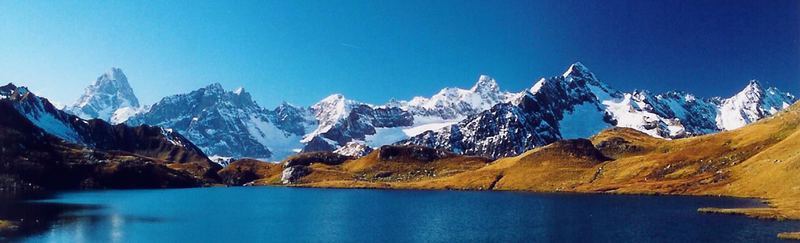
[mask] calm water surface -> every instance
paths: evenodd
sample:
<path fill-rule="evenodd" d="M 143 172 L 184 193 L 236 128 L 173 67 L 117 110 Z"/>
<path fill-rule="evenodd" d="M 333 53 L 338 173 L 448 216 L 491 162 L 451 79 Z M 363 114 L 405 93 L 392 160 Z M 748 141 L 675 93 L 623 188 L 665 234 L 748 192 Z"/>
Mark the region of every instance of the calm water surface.
<path fill-rule="evenodd" d="M 93 191 L 57 194 L 55 198 L 12 206 L 20 210 L 39 210 L 57 205 L 69 205 L 74 209 L 58 215 L 54 224 L 47 229 L 21 239 L 28 242 L 317 242 L 353 242 L 376 241 L 385 242 L 506 241 L 519 242 L 754 242 L 777 241 L 776 234 L 783 231 L 800 230 L 800 222 L 788 221 L 782 222 L 750 219 L 742 216 L 700 214 L 695 211 L 701 207 L 737 207 L 759 205 L 756 201 L 730 198 L 557 194 L 545 194 L 510 192 L 482 192 L 312 189 L 273 187 L 249 188 L 208 188 L 160 190 Z"/>

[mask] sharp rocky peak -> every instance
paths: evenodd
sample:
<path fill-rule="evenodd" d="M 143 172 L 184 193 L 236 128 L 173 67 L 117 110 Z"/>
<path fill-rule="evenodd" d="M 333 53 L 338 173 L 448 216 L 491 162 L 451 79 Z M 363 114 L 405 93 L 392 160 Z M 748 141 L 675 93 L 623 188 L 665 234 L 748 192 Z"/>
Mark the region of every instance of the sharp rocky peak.
<path fill-rule="evenodd" d="M 103 74 L 97 78 L 96 83 L 98 82 L 105 81 L 114 81 L 127 83 L 127 78 L 122 69 L 116 67 L 112 67 L 107 71 Z"/>
<path fill-rule="evenodd" d="M 575 64 L 570 65 L 566 72 L 561 76 L 565 78 L 572 77 L 581 77 L 594 79 L 594 76 L 592 72 L 584 65 L 580 62 L 573 63 Z"/>
<path fill-rule="evenodd" d="M 207 91 L 218 93 L 220 93 L 225 92 L 225 91 L 221 84 L 217 82 L 213 83 L 212 83 L 203 88 L 204 89 Z"/>
<path fill-rule="evenodd" d="M 1 86 L 0 87 L 0 98 L 3 98 L 17 94 L 20 96 L 24 96 L 30 92 L 27 87 L 23 86 L 17 86 L 12 83 L 8 83 L 7 85 Z"/>
<path fill-rule="evenodd" d="M 741 93 L 758 92 L 760 92 L 759 93 L 763 91 L 763 88 L 760 82 L 759 81 L 754 79 L 755 80 L 750 80 L 747 85 L 741 92 Z"/>
<path fill-rule="evenodd" d="M 327 96 L 312 106 L 312 108 L 317 109 L 324 107 L 338 107 L 340 106 L 344 107 L 348 105 L 356 104 L 357 102 L 350 100 L 349 100 L 343 95 L 338 93 Z"/>
<path fill-rule="evenodd" d="M 244 87 L 240 86 L 241 87 L 238 87 L 232 91 L 235 94 L 240 95 L 247 92 L 245 91 Z"/>
<path fill-rule="evenodd" d="M 495 79 L 487 75 L 480 75 L 479 79 L 478 80 L 474 86 L 470 89 L 470 91 L 480 93 L 495 93 L 499 92 L 499 87 Z"/>
<path fill-rule="evenodd" d="M 337 93 L 329 95 L 325 98 L 324 98 L 319 102 L 326 103 L 330 103 L 337 102 L 345 100 L 345 96 L 341 94 Z"/>
<path fill-rule="evenodd" d="M 93 83 L 86 88 L 84 93 L 72 106 L 68 108 L 68 112 L 75 114 L 82 118 L 87 119 L 97 118 L 116 123 L 114 119 L 116 111 L 127 110 L 126 114 L 138 109 L 140 105 L 139 101 L 130 85 L 126 76 L 120 68 L 112 67 L 104 73 L 99 76 Z"/>
<path fill-rule="evenodd" d="M 302 107 L 294 105 L 288 102 L 284 101 L 282 101 L 281 104 L 276 107 L 276 109 L 283 109 L 287 108 L 298 109 L 302 109 Z"/>
<path fill-rule="evenodd" d="M 17 85 L 16 87 L 13 83 L 8 83 L 7 85 L 1 86 L 0 87 L 0 95 L 8 96 L 9 95 L 17 89 Z"/>

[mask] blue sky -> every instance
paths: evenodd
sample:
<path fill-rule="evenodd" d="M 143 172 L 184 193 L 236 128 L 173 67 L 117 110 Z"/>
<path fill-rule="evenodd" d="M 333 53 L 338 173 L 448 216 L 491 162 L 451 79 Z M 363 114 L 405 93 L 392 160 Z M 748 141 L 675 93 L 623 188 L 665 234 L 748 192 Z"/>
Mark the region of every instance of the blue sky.
<path fill-rule="evenodd" d="M 566 1 L 562 0 L 544 1 L 357 1 L 334 0 L 322 1 L 0 1 L 0 81 L 24 84 L 41 94 L 63 103 L 72 103 L 96 77 L 112 66 L 123 68 L 142 103 L 151 104 L 164 96 L 193 90 L 218 81 L 229 90 L 243 85 L 263 106 L 272 107 L 283 101 L 307 106 L 332 93 L 342 93 L 349 98 L 374 103 L 383 103 L 391 98 L 408 99 L 416 95 L 431 95 L 443 87 L 470 87 L 481 73 L 495 77 L 503 89 L 517 91 L 528 87 L 540 77 L 558 75 L 572 62 L 581 61 L 606 83 L 620 90 L 645 89 L 654 91 L 685 90 L 704 96 L 729 96 L 742 88 L 750 78 L 796 93 L 800 90 L 800 1 L 786 0 L 764 1 Z"/>

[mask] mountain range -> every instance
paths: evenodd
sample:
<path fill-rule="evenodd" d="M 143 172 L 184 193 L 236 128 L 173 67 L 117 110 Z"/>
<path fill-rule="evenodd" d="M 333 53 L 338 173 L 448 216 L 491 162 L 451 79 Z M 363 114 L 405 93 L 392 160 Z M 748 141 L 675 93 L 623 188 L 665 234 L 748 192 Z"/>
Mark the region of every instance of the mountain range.
<path fill-rule="evenodd" d="M 510 102 L 496 105 L 491 108 L 445 128 L 426 132 L 402 141 L 397 144 L 419 145 L 453 151 L 460 154 L 477 155 L 495 158 L 517 155 L 525 151 L 563 139 L 585 138 L 613 126 L 632 128 L 654 137 L 667 138 L 679 138 L 735 129 L 776 113 L 794 103 L 796 99 L 793 95 L 781 92 L 775 88 L 763 88 L 757 80 L 750 81 L 744 89 L 732 97 L 723 99 L 718 97 L 702 99 L 684 92 L 670 92 L 654 95 L 646 91 L 636 91 L 625 93 L 615 90 L 599 80 L 583 64 L 577 63 L 570 66 L 564 75 L 541 79 L 529 89 L 515 95 Z"/>
<path fill-rule="evenodd" d="M 655 94 L 642 90 L 621 93 L 601 81 L 582 63 L 574 63 L 562 75 L 540 79 L 530 88 L 516 93 L 501 90 L 497 82 L 489 76 L 481 75 L 471 89 L 445 88 L 430 97 L 415 97 L 410 100 L 391 100 L 385 104 L 375 105 L 349 99 L 340 94 L 333 94 L 306 108 L 284 103 L 272 109 L 263 108 L 252 99 L 252 95 L 242 88 L 227 90 L 215 83 L 188 93 L 169 96 L 146 108 L 140 105 L 122 70 L 113 68 L 100 76 L 72 106 L 64 110 L 85 119 L 98 118 L 114 124 L 123 123 L 131 126 L 150 125 L 172 129 L 186 138 L 215 160 L 223 161 L 245 157 L 276 161 L 298 152 L 333 151 L 351 156 L 363 155 L 374 148 L 389 144 L 419 145 L 452 151 L 457 154 L 485 156 L 491 158 L 510 156 L 563 139 L 588 137 L 608 127 L 629 127 L 659 138 L 679 138 L 735 129 L 776 113 L 793 103 L 796 98 L 773 87 L 765 88 L 757 81 L 750 81 L 742 91 L 729 98 L 701 98 L 685 92 L 671 92 Z"/>

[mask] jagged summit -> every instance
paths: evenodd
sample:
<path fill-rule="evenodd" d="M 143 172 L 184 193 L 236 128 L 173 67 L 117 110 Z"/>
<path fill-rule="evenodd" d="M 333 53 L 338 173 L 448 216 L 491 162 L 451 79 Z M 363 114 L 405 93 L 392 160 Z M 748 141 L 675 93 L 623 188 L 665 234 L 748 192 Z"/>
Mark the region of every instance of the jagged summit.
<path fill-rule="evenodd" d="M 0 87 L 0 98 L 4 98 L 13 95 L 16 91 L 17 93 L 17 86 L 12 83 L 8 83 L 7 85 L 1 86 Z"/>
<path fill-rule="evenodd" d="M 339 93 L 334 93 L 336 94 L 332 94 L 324 98 L 315 104 L 315 105 L 332 104 L 338 104 L 344 102 L 346 99 L 344 95 Z"/>
<path fill-rule="evenodd" d="M 67 111 L 85 119 L 99 118 L 115 124 L 123 122 L 129 117 L 137 112 L 140 108 L 140 104 L 131 87 L 126 76 L 120 68 L 113 67 L 98 77 L 91 85 L 86 88 L 84 93 Z"/>
<path fill-rule="evenodd" d="M 748 81 L 748 83 L 736 96 L 741 95 L 748 96 L 751 98 L 758 98 L 754 96 L 760 96 L 763 92 L 764 94 L 764 90 L 761 84 L 758 80 L 753 79 L 753 80 Z"/>
<path fill-rule="evenodd" d="M 562 73 L 562 77 L 566 78 L 571 77 L 582 77 L 594 79 L 595 78 L 593 73 L 584 65 L 580 62 L 577 62 L 571 65 L 570 65 L 566 72 Z"/>
<path fill-rule="evenodd" d="M 499 87 L 495 79 L 487 75 L 480 75 L 478 80 L 474 86 L 470 89 L 470 91 L 480 93 L 494 93 L 499 92 Z"/>
<path fill-rule="evenodd" d="M 444 122 L 458 120 L 490 108 L 494 105 L 503 102 L 507 102 L 512 98 L 510 93 L 500 90 L 499 86 L 493 78 L 487 75 L 480 75 L 475 84 L 470 89 L 454 88 L 443 88 L 437 93 L 430 97 L 423 97 L 419 96 L 415 97 L 409 101 L 390 101 L 386 106 L 399 107 L 410 112 L 420 119 L 415 119 L 415 124 Z"/>
<path fill-rule="evenodd" d="M 286 101 L 282 101 L 276 108 L 276 109 L 283 108 L 300 108 L 302 107 L 293 104 Z"/>
<path fill-rule="evenodd" d="M 240 86 L 241 87 L 238 87 L 235 89 L 233 91 L 234 94 L 241 95 L 244 91 L 245 93 L 244 87 Z"/>
<path fill-rule="evenodd" d="M 347 115 L 352 106 L 358 103 L 354 101 L 346 99 L 343 94 L 331 94 L 310 107 L 314 112 L 317 117 L 322 121 L 339 119 Z"/>
<path fill-rule="evenodd" d="M 110 80 L 116 81 L 123 82 L 127 83 L 127 78 L 122 69 L 116 67 L 112 67 L 108 70 L 96 80 L 95 84 L 99 83 L 98 82 Z"/>
<path fill-rule="evenodd" d="M 212 93 L 224 93 L 225 91 L 223 87 L 220 83 L 216 82 L 215 82 L 203 87 L 204 91 Z"/>

